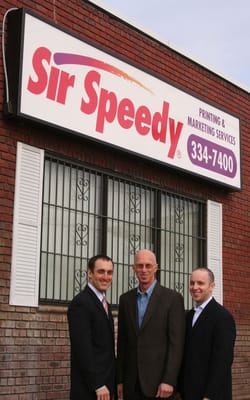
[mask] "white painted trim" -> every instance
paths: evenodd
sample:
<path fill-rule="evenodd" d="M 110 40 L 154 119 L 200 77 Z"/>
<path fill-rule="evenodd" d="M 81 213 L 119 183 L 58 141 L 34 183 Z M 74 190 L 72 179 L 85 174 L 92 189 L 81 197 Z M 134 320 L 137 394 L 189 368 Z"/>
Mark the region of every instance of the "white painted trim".
<path fill-rule="evenodd" d="M 39 276 L 40 250 L 41 223 L 42 203 L 43 168 L 44 164 L 44 151 L 39 149 L 19 142 L 17 146 L 16 173 L 14 207 L 13 229 L 12 250 L 11 280 L 10 289 L 10 304 L 24 306 L 38 306 Z"/>
<path fill-rule="evenodd" d="M 215 285 L 214 296 L 217 301 L 222 304 L 223 302 L 223 286 L 222 253 L 222 204 L 220 203 L 208 200 L 207 203 L 207 265 L 213 272 L 215 276 Z"/>

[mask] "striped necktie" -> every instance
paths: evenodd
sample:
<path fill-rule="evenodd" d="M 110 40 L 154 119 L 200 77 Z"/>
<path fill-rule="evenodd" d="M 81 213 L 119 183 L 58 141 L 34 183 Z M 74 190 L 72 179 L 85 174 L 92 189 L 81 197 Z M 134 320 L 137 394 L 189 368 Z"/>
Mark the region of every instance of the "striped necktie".
<path fill-rule="evenodd" d="M 108 303 L 107 303 L 105 295 L 104 295 L 102 299 L 103 306 L 105 310 L 107 315 L 108 315 Z"/>

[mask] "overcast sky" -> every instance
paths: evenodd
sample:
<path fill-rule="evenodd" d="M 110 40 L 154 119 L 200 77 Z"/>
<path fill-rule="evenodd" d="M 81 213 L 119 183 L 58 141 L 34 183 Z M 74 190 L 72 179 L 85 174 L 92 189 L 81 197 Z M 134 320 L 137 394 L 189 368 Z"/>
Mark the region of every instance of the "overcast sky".
<path fill-rule="evenodd" d="M 246 89 L 250 90 L 250 0 L 211 0 L 207 1 L 193 0 L 95 0 L 92 2 L 102 5 L 117 11 L 118 13 L 148 32 L 154 34 L 178 50 L 194 59 L 200 63 L 207 66 Z"/>

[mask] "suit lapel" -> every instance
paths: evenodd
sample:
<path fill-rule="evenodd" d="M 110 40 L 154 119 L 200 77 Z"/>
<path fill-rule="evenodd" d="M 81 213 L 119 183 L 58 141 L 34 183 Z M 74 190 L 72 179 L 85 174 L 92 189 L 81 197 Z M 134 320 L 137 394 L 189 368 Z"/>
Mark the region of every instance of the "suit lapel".
<path fill-rule="evenodd" d="M 195 311 L 193 308 L 192 310 L 191 310 L 187 313 L 187 317 L 186 322 L 187 320 L 187 326 L 188 328 L 192 328 L 192 322 Z"/>
<path fill-rule="evenodd" d="M 87 292 L 88 290 L 89 295 L 93 300 L 93 301 L 96 306 L 100 311 L 100 312 L 104 313 L 105 316 L 111 323 L 112 326 L 113 317 L 111 311 L 109 303 L 108 306 L 108 311 L 109 317 L 108 317 L 104 308 L 103 305 L 99 299 L 93 291 L 88 285 L 86 288 Z"/>
<path fill-rule="evenodd" d="M 132 321 L 132 325 L 135 331 L 137 332 L 139 328 L 138 325 L 138 316 L 137 297 L 137 289 L 135 289 L 130 292 L 130 295 L 128 299 L 128 309 L 130 320 Z"/>
<path fill-rule="evenodd" d="M 140 329 L 143 329 L 148 322 L 151 318 L 154 313 L 155 309 L 155 307 L 157 307 L 159 303 L 159 298 L 161 290 L 160 291 L 160 286 L 157 282 L 156 285 L 150 297 L 146 311 L 144 315 Z"/>
<path fill-rule="evenodd" d="M 89 295 L 93 301 L 96 306 L 101 310 L 104 310 L 105 313 L 105 311 L 102 304 L 96 295 L 93 291 L 88 285 L 86 288 L 87 292 L 88 290 Z"/>
<path fill-rule="evenodd" d="M 209 302 L 201 313 L 192 329 L 194 331 L 198 328 L 200 327 L 198 326 L 203 326 L 203 325 L 209 317 L 211 313 L 211 311 L 216 303 L 215 299 L 213 297 L 210 302 Z"/>

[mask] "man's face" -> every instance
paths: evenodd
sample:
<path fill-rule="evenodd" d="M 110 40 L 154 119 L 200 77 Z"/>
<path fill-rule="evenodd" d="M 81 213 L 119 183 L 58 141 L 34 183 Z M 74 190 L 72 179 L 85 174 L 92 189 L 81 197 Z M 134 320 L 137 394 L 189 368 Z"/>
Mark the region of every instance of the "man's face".
<path fill-rule="evenodd" d="M 199 305 L 205 302 L 208 298 L 212 296 L 212 293 L 215 285 L 214 282 L 210 282 L 209 275 L 207 271 L 203 270 L 197 270 L 192 272 L 190 279 L 190 286 L 189 290 L 192 297 L 198 306 Z"/>
<path fill-rule="evenodd" d="M 133 268 L 138 279 L 140 284 L 141 290 L 147 290 L 148 286 L 149 288 L 153 282 L 155 278 L 155 274 L 157 270 L 158 267 L 156 263 L 155 256 L 149 251 L 145 250 L 141 250 L 136 254 L 134 263 Z"/>
<path fill-rule="evenodd" d="M 105 292 L 108 289 L 112 282 L 113 270 L 113 265 L 111 261 L 107 261 L 102 259 L 97 259 L 95 263 L 94 269 L 93 272 L 89 269 L 88 270 L 88 275 L 89 281 L 95 288 L 101 292 Z"/>

